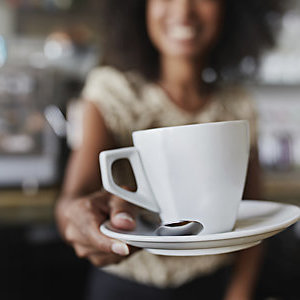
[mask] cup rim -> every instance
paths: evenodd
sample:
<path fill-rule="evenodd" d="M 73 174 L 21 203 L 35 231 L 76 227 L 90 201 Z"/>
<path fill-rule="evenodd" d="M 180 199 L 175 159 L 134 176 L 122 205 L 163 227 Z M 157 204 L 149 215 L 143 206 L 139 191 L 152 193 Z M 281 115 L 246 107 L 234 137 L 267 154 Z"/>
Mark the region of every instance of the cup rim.
<path fill-rule="evenodd" d="M 134 136 L 140 134 L 151 133 L 155 132 L 168 131 L 181 128 L 181 129 L 185 128 L 198 127 L 214 127 L 230 125 L 234 123 L 246 124 L 250 124 L 248 120 L 231 120 L 229 121 L 209 122 L 205 123 L 193 124 L 182 125 L 170 126 L 156 128 L 140 130 L 136 130 L 132 132 L 132 136 Z"/>

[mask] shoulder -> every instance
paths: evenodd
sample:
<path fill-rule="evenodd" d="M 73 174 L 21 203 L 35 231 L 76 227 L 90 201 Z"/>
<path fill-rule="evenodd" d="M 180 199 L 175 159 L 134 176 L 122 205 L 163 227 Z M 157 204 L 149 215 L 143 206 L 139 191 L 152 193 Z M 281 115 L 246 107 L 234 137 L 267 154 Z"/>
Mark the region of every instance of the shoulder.
<path fill-rule="evenodd" d="M 219 98 L 220 102 L 224 109 L 225 115 L 230 119 L 244 120 L 248 120 L 250 127 L 250 142 L 252 146 L 255 146 L 257 142 L 257 119 L 258 119 L 256 106 L 255 103 L 254 98 L 250 90 L 242 86 L 230 86 L 232 87 L 227 87 L 221 90 L 218 98 Z"/>
<path fill-rule="evenodd" d="M 82 94 L 84 98 L 93 98 L 94 100 L 105 94 L 105 96 L 112 95 L 123 98 L 128 98 L 135 99 L 136 97 L 147 83 L 139 74 L 133 71 L 123 72 L 115 68 L 108 66 L 104 66 L 102 67 L 98 67 L 92 70 L 89 74 L 86 81 Z"/>
<path fill-rule="evenodd" d="M 250 91 L 245 87 L 240 85 L 234 85 L 230 86 L 222 87 L 220 90 L 220 94 L 222 98 L 226 103 L 231 104 L 239 102 L 244 103 L 251 103 L 253 99 L 252 98 Z"/>
<path fill-rule="evenodd" d="M 142 117 L 147 111 L 146 103 L 143 91 L 145 86 L 147 84 L 139 74 L 134 72 L 123 72 L 111 67 L 98 67 L 91 71 L 87 78 L 86 83 L 82 92 L 82 98 L 84 101 L 93 102 L 100 112 L 104 120 L 106 126 L 113 135 L 115 141 L 121 145 L 129 145 L 131 140 L 131 132 L 135 127 L 138 122 L 145 122 Z"/>
<path fill-rule="evenodd" d="M 249 119 L 254 118 L 256 113 L 255 110 L 255 104 L 254 99 L 250 91 L 246 88 L 242 86 L 234 85 L 235 86 L 226 87 L 221 90 L 219 95 L 222 102 L 226 109 L 238 118 Z"/>
<path fill-rule="evenodd" d="M 86 83 L 91 83 L 89 82 L 96 83 L 108 83 L 106 84 L 122 82 L 126 81 L 125 73 L 124 73 L 120 71 L 115 68 L 108 66 L 103 66 L 101 67 L 99 66 L 90 71 L 90 72 L 87 77 Z"/>

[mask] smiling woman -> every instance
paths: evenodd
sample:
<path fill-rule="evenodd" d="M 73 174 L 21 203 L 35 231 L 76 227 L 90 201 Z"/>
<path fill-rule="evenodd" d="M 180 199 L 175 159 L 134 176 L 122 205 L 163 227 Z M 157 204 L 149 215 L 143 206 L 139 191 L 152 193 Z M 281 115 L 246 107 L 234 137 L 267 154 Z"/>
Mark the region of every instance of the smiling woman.
<path fill-rule="evenodd" d="M 187 59 L 188 58 L 199 59 L 199 56 L 206 56 L 208 51 L 213 46 L 219 33 L 219 29 L 223 12 L 222 1 L 176 1 L 171 1 L 151 0 L 147 2 L 147 24 L 149 36 L 154 45 L 163 56 L 167 55 L 172 57 L 177 56 Z"/>
<path fill-rule="evenodd" d="M 160 17 L 166 25 L 169 22 L 181 22 L 176 15 L 176 4 L 193 6 L 197 9 L 186 12 L 194 15 L 190 21 L 196 27 L 182 28 L 177 29 L 169 25 L 172 29 L 171 35 L 183 35 L 198 35 L 197 40 L 206 43 L 211 39 L 216 39 L 213 43 L 205 46 L 211 48 L 207 54 L 205 67 L 213 69 L 216 74 L 216 83 L 228 78 L 233 79 L 240 78 L 241 72 L 240 65 L 242 58 L 251 57 L 252 61 L 258 63 L 260 55 L 263 51 L 275 45 L 275 36 L 278 29 L 278 20 L 284 9 L 285 2 L 278 0 L 246 0 L 242 1 L 236 0 L 199 0 L 193 1 L 171 0 L 155 0 L 145 1 L 135 0 L 123 1 L 113 0 L 109 1 L 103 0 L 100 18 L 102 22 L 100 33 L 104 55 L 104 63 L 114 66 L 121 70 L 137 69 L 149 79 L 156 79 L 159 75 L 159 52 L 148 37 L 154 37 L 153 42 L 157 41 L 155 29 L 146 30 L 150 23 L 157 23 L 156 27 L 160 26 L 157 21 Z M 170 16 L 171 10 L 175 12 L 174 18 L 167 17 L 167 12 Z M 146 16 L 146 5 L 149 9 Z M 182 6 L 178 11 L 182 14 Z M 165 46 L 170 48 L 172 43 Z M 149 15 L 153 16 L 150 21 Z M 169 43 L 166 38 L 165 44 Z"/>
<path fill-rule="evenodd" d="M 93 70 L 89 75 L 82 93 L 85 105 L 82 130 L 83 134 L 70 160 L 62 194 L 55 209 L 58 225 L 63 236 L 74 248 L 78 256 L 88 258 L 94 265 L 104 267 L 105 272 L 95 269 L 91 290 L 91 299 L 122 299 L 126 293 L 127 299 L 179 299 L 203 296 L 204 299 L 231 299 L 247 300 L 251 298 L 259 264 L 260 248 L 249 249 L 234 256 L 234 269 L 228 286 L 226 277 L 228 265 L 232 265 L 232 257 L 226 254 L 194 257 L 171 257 L 154 255 L 144 250 L 137 251 L 123 242 L 111 239 L 100 232 L 99 227 L 109 218 L 113 226 L 119 230 L 131 230 L 135 228 L 137 208 L 122 199 L 101 190 L 98 156 L 104 150 L 132 145 L 131 135 L 133 131 L 159 127 L 234 120 L 249 120 L 251 133 L 251 151 L 244 197 L 250 199 L 259 199 L 259 170 L 256 147 L 255 112 L 251 98 L 244 89 L 224 80 L 230 75 L 234 78 L 241 73 L 239 67 L 242 58 L 250 56 L 253 61 L 258 61 L 262 50 L 274 44 L 274 29 L 269 20 L 281 11 L 279 0 L 136 0 L 102 0 L 101 18 L 102 22 L 101 33 L 104 57 L 103 65 Z M 118 185 L 134 188 L 132 174 L 124 168 L 118 168 Z M 197 177 L 199 181 L 209 174 L 202 168 L 199 172 L 203 177 Z M 184 195 L 180 199 L 186 204 Z"/>

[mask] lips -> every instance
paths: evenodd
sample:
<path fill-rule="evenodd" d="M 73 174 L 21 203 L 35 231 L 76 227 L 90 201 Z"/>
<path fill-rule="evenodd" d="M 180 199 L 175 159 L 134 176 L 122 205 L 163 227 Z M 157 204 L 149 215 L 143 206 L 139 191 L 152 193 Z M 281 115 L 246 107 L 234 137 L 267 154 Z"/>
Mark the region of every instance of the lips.
<path fill-rule="evenodd" d="M 191 40 L 195 38 L 197 34 L 197 30 L 195 26 L 179 25 L 174 25 L 169 27 L 167 32 L 169 37 L 172 39 L 181 41 L 190 40 Z"/>

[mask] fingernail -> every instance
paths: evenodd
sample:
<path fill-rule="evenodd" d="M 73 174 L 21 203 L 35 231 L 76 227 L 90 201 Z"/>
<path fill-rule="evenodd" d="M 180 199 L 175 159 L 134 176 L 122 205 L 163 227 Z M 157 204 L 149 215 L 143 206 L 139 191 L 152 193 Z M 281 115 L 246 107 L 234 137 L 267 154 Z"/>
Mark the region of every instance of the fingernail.
<path fill-rule="evenodd" d="M 123 220 L 126 220 L 130 222 L 134 222 L 134 219 L 128 214 L 124 212 L 122 212 L 117 214 L 113 217 L 115 218 Z"/>
<path fill-rule="evenodd" d="M 125 256 L 129 254 L 129 249 L 127 245 L 123 243 L 119 242 L 115 242 L 113 243 L 111 248 L 114 253 L 122 256 Z"/>

